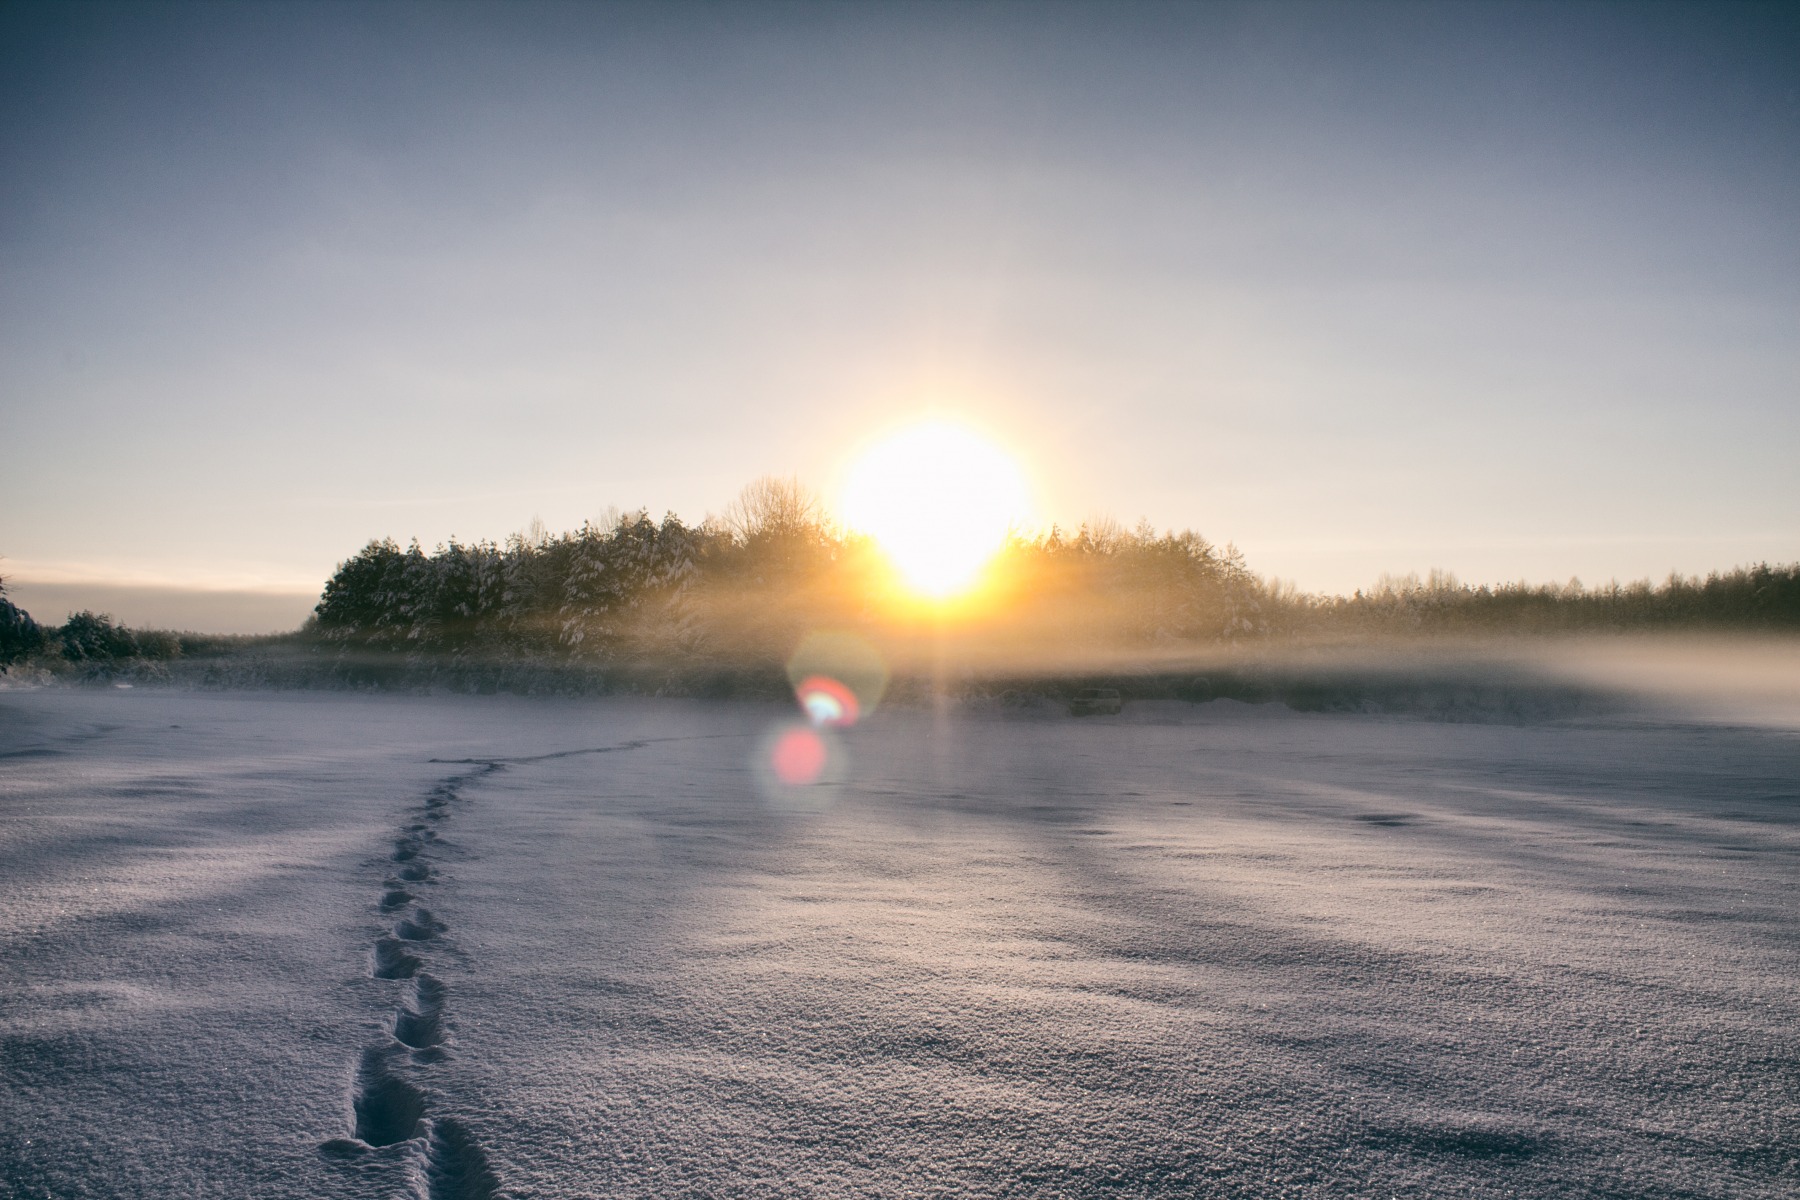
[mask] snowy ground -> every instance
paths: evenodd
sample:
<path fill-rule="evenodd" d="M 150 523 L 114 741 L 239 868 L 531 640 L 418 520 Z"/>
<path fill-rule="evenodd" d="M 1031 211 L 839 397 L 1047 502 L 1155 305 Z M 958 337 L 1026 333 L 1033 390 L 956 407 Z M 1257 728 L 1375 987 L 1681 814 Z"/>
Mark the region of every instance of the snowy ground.
<path fill-rule="evenodd" d="M 815 812 L 770 803 L 748 765 L 778 710 L 742 705 L 153 692 L 0 693 L 0 1197 L 352 1197 L 1445 1196 L 1786 1197 L 1800 1193 L 1800 741 L 1792 731 L 1660 720 L 1514 727 L 1287 714 L 1230 704 L 1138 706 L 1119 718 L 885 711 L 847 737 L 848 783 Z"/>

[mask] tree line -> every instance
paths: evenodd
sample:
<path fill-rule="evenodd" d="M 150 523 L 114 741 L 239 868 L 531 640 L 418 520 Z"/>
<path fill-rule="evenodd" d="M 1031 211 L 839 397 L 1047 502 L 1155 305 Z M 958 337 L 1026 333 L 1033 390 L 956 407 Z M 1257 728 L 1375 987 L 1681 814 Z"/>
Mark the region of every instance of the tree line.
<path fill-rule="evenodd" d="M 1774 565 L 1762 563 L 1697 577 L 1672 574 L 1659 586 L 1647 580 L 1588 587 L 1575 578 L 1563 584 L 1467 585 L 1446 572 L 1434 571 L 1424 581 L 1414 576 L 1384 577 L 1374 588 L 1345 597 L 1291 596 L 1285 606 L 1285 625 L 1354 634 L 1545 634 L 1614 631 L 1696 630 L 1800 631 L 1800 564 Z"/>
<path fill-rule="evenodd" d="M 337 568 L 309 624 L 312 635 L 338 646 L 426 655 L 532 657 L 618 663 L 763 660 L 785 654 L 798 634 L 818 625 L 903 631 L 942 618 L 936 610 L 898 604 L 891 570 L 868 539 L 833 528 L 810 497 L 792 481 L 762 480 L 749 488 L 723 519 L 690 526 L 671 513 L 658 522 L 641 510 L 559 535 L 515 535 L 503 543 L 452 541 L 428 552 L 416 542 L 403 549 L 394 540 L 375 540 Z M 1220 550 L 1193 532 L 1128 531 L 1104 524 L 1010 539 L 995 558 L 986 595 L 957 611 L 959 626 L 1149 642 L 1232 639 L 1266 632 L 1269 591 L 1230 547 Z"/>
<path fill-rule="evenodd" d="M 1017 650 L 1200 646 L 1288 639 L 1680 629 L 1800 630 L 1800 565 L 1760 564 L 1694 578 L 1672 575 L 1662 583 L 1467 586 L 1446 573 L 1390 578 L 1348 597 L 1307 595 L 1256 576 L 1232 546 L 1217 547 L 1192 531 L 1162 532 L 1105 521 L 1009 538 L 990 567 L 985 589 L 953 612 L 901 603 L 891 568 L 871 541 L 833 526 L 814 497 L 792 480 L 762 479 L 748 487 L 723 517 L 690 526 L 672 513 L 656 521 L 643 511 L 612 515 L 559 535 L 537 528 L 499 542 L 453 540 L 432 550 L 376 539 L 339 565 L 295 643 L 329 654 L 439 662 L 511 662 L 635 668 L 780 662 L 806 629 L 827 626 L 891 635 L 942 634 L 948 623 L 969 640 L 1007 644 Z M 7 599 L 0 584 L 0 664 L 72 665 L 164 660 L 230 648 L 233 640 L 128 628 L 104 614 L 78 612 L 58 626 L 41 626 Z"/>

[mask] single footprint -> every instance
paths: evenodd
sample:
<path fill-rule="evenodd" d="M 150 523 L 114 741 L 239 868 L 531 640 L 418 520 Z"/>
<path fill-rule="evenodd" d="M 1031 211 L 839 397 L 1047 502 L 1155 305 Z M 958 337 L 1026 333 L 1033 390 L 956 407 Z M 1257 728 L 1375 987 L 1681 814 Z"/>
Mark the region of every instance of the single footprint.
<path fill-rule="evenodd" d="M 427 1193 L 429 1200 L 495 1200 L 500 1194 L 500 1183 L 486 1155 L 466 1126 L 455 1118 L 446 1117 L 432 1121 L 427 1145 L 426 1164 Z"/>
<path fill-rule="evenodd" d="M 362 1142 L 375 1147 L 392 1145 L 420 1135 L 425 1111 L 425 1097 L 419 1089 L 392 1072 L 387 1054 L 379 1048 L 371 1048 L 363 1054 L 353 1095 L 354 1137 Z"/>
<path fill-rule="evenodd" d="M 414 978 L 411 1000 L 396 1009 L 393 1030 L 395 1038 L 410 1049 L 421 1050 L 439 1045 L 445 1037 L 442 1013 L 444 988 L 441 982 L 429 974 L 421 973 Z"/>
<path fill-rule="evenodd" d="M 405 1007 L 396 1010 L 393 1028 L 395 1038 L 410 1049 L 423 1050 L 438 1046 L 444 1039 L 443 1023 L 440 1015 L 415 1013 Z"/>
<path fill-rule="evenodd" d="M 394 936 L 402 940 L 412 942 L 426 941 L 436 937 L 446 926 L 432 915 L 428 909 L 416 908 L 411 916 L 403 918 L 394 925 Z"/>
<path fill-rule="evenodd" d="M 401 941 L 392 937 L 383 937 L 375 943 L 373 954 L 372 977 L 383 979 L 402 979 L 411 978 L 422 964 L 420 959 L 409 952 Z"/>

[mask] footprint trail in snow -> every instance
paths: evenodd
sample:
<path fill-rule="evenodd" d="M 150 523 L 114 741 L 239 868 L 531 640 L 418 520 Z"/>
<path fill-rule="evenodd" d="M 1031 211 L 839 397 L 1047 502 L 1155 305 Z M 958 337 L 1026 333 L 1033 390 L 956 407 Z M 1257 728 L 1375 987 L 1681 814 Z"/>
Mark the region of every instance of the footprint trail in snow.
<path fill-rule="evenodd" d="M 424 891 L 445 881 L 433 861 L 440 826 L 449 819 L 466 783 L 504 767 L 499 762 L 481 762 L 478 770 L 451 777 L 433 787 L 394 841 L 387 857 L 391 868 L 376 905 L 390 928 L 371 945 L 370 976 L 402 983 L 384 1039 L 364 1048 L 356 1062 L 350 1102 L 350 1135 L 326 1140 L 320 1148 L 327 1157 L 353 1162 L 395 1146 L 405 1156 L 415 1193 L 425 1200 L 498 1200 L 501 1183 L 473 1130 L 453 1116 L 440 1114 L 424 1083 L 431 1066 L 448 1055 L 447 985 L 426 970 L 428 952 L 447 945 L 448 927 L 420 902 Z"/>

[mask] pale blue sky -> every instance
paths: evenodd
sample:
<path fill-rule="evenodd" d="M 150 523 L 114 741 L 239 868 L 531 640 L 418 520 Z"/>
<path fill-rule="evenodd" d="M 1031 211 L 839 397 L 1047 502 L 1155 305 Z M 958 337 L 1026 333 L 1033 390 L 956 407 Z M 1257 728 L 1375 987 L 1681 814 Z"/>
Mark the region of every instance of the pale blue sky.
<path fill-rule="evenodd" d="M 1475 580 L 1638 577 L 1800 557 L 1800 19 L 1790 6 L 1520 5 L 156 5 L 0 5 L 0 572 L 27 605 L 107 604 L 129 618 L 227 627 L 229 606 L 165 592 L 154 615 L 130 597 L 147 585 L 286 592 L 297 615 L 334 565 L 371 537 L 496 539 L 538 517 L 559 530 L 616 505 L 702 518 L 757 475 L 794 473 L 829 495 L 846 453 L 876 430 L 927 410 L 964 415 L 1018 451 L 1036 477 L 1044 520 L 1112 514 L 1237 542 L 1257 570 L 1330 591 L 1437 565 Z"/>

